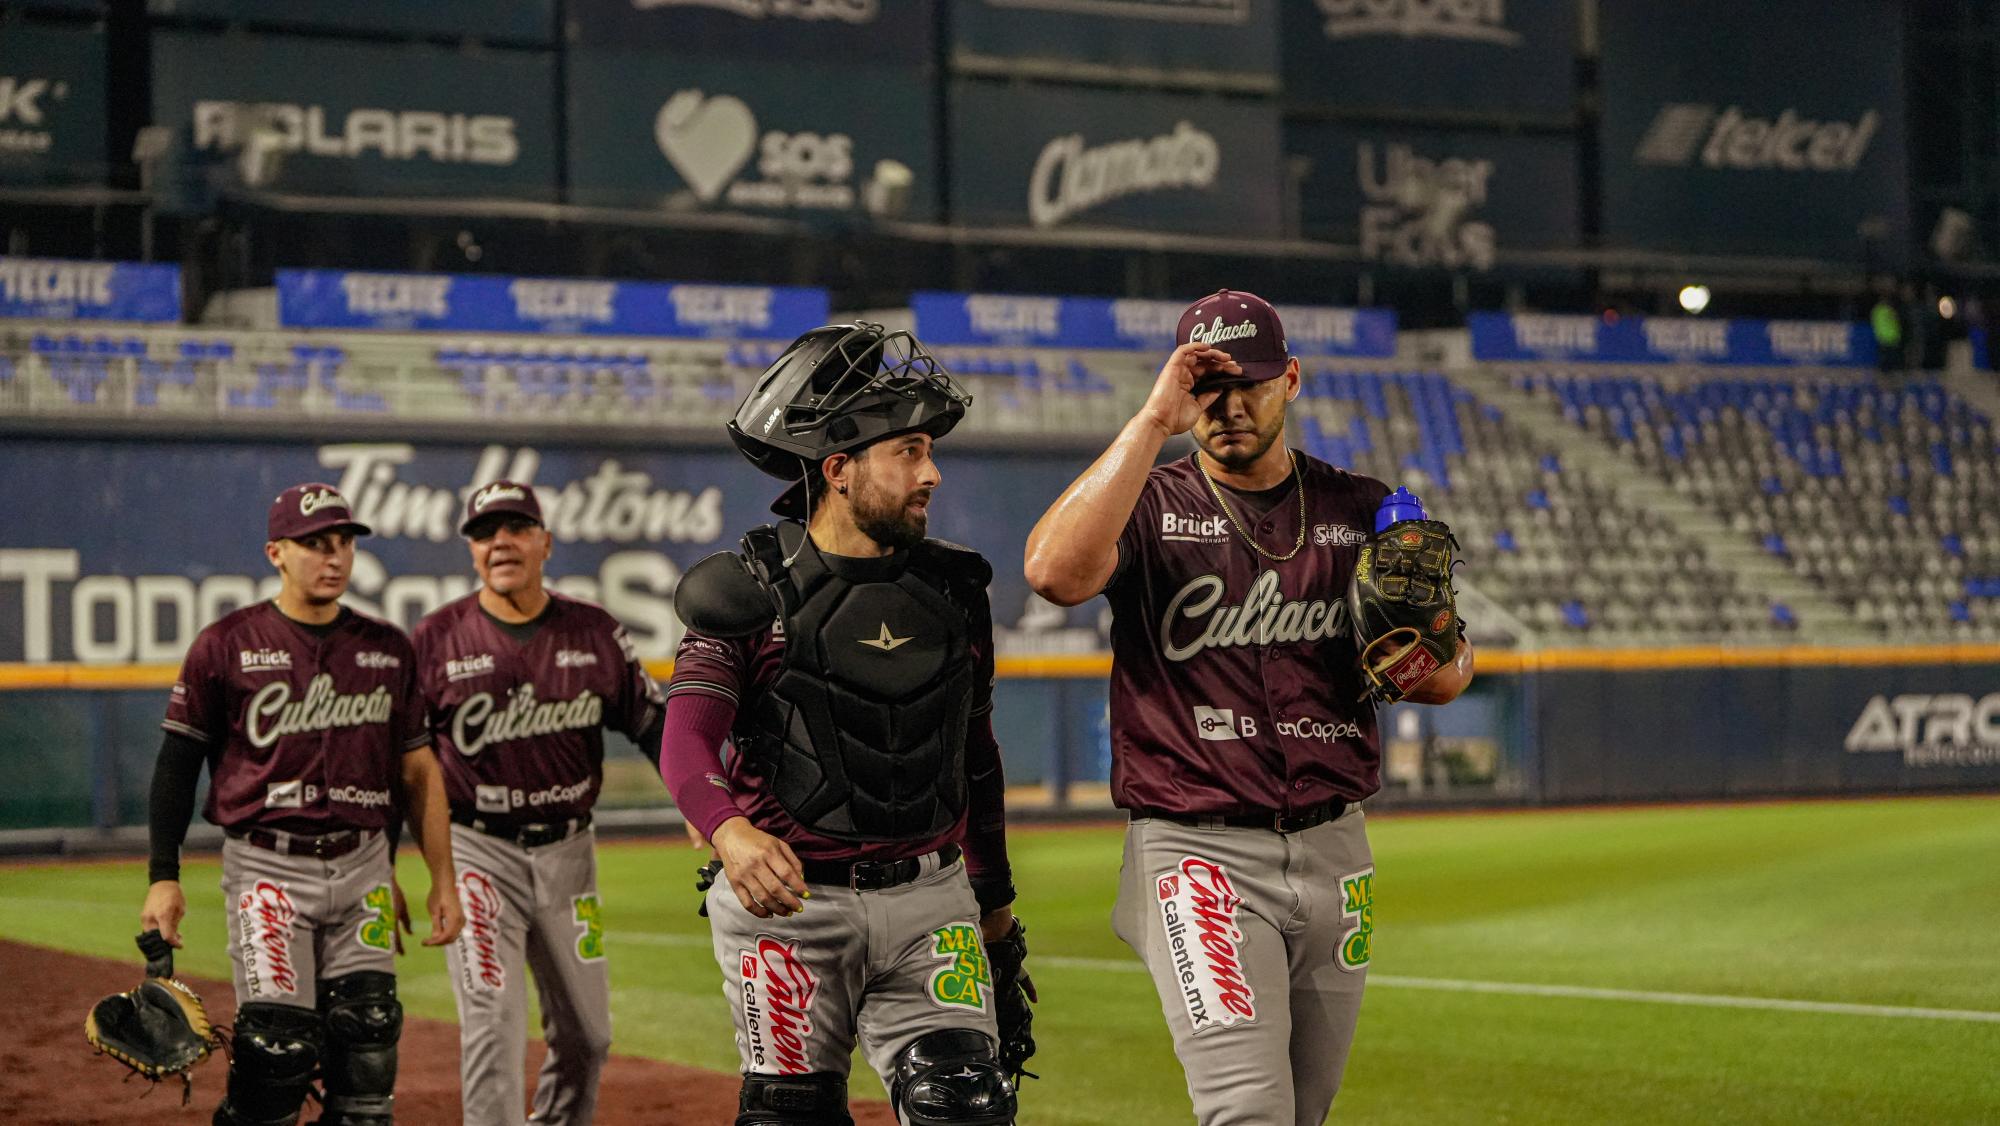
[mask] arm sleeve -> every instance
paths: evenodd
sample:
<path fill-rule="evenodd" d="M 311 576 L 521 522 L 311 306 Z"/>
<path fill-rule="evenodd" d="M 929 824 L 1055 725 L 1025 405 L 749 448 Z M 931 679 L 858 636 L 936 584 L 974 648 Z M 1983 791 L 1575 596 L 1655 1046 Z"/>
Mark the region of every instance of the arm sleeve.
<path fill-rule="evenodd" d="M 180 874 L 180 853 L 194 810 L 196 794 L 207 748 L 201 743 L 170 730 L 163 738 L 151 785 L 149 808 L 150 853 L 148 883 L 178 879 Z"/>
<path fill-rule="evenodd" d="M 763 637 L 728 642 L 691 631 L 684 636 L 677 651 L 674 671 L 665 694 L 666 706 L 658 762 L 661 775 L 683 815 L 707 838 L 725 820 L 741 814 L 720 757 L 720 748 L 733 723 L 741 697 L 749 685 L 750 654 L 755 652 Z"/>
<path fill-rule="evenodd" d="M 966 858 L 967 872 L 983 914 L 1012 902 L 1015 896 L 1007 850 L 1005 826 L 1005 777 L 1000 750 L 992 726 L 995 663 L 990 611 L 983 594 L 972 618 L 981 635 L 974 637 L 977 691 L 966 729 L 964 751 L 968 788 L 967 822 L 961 842 Z"/>
<path fill-rule="evenodd" d="M 657 766 L 660 728 L 663 722 L 665 703 L 661 690 L 638 656 L 637 651 L 623 627 L 618 625 L 614 630 L 614 639 L 623 659 L 621 696 L 615 727 L 638 742 L 642 749 Z"/>

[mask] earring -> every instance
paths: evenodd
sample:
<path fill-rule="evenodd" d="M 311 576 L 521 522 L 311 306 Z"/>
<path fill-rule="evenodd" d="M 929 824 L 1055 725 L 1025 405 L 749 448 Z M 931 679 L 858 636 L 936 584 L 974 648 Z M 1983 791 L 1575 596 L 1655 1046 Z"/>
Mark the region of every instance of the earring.
<path fill-rule="evenodd" d="M 844 496 L 848 494 L 848 487 L 844 485 L 840 485 L 837 490 L 839 494 Z"/>

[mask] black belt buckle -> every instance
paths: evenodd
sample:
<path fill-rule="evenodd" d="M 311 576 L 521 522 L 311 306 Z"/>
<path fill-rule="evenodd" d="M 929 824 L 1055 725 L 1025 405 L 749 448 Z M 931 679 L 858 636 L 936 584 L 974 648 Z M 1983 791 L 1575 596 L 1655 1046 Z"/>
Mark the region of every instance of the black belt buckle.
<path fill-rule="evenodd" d="M 1330 801 L 1301 812 L 1288 815 L 1281 812 L 1273 817 L 1273 830 L 1281 834 L 1287 834 L 1306 830 L 1336 819 L 1344 812 L 1347 803 L 1339 801 Z"/>
<path fill-rule="evenodd" d="M 348 834 L 325 835 L 313 838 L 309 850 L 309 855 L 319 859 L 326 859 L 330 856 L 343 855 L 347 850 Z"/>
<path fill-rule="evenodd" d="M 852 864 L 849 869 L 848 887 L 853 891 L 872 891 L 895 886 L 900 882 L 897 878 L 899 865 L 910 862 L 905 861 L 879 862 L 863 861 Z"/>

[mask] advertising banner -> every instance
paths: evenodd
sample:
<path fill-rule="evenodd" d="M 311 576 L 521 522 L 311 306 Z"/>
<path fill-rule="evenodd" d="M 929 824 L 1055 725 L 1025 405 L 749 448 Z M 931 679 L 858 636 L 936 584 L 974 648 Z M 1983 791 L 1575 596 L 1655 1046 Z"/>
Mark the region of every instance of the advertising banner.
<path fill-rule="evenodd" d="M 1750 5 L 1714 0 L 1667 6 L 1647 0 L 1607 0 L 1602 6 L 1602 91 L 1603 229 L 1607 245 L 1671 251 L 1860 258 L 1871 250 L 1901 252 L 1908 221 L 1902 54 L 1902 6 L 1890 0 L 1866 0 L 1833 6 L 1802 0 L 1780 0 Z"/>
<path fill-rule="evenodd" d="M 739 212 L 851 222 L 873 216 L 919 220 L 935 217 L 937 193 L 930 88 L 920 73 L 902 68 L 780 63 L 748 67 L 709 57 L 577 51 L 569 61 L 569 173 L 572 201 L 593 205 Z"/>
<path fill-rule="evenodd" d="M 260 36 L 155 32 L 153 59 L 153 113 L 156 121 L 185 131 L 193 150 L 230 157 L 247 147 L 271 152 L 279 161 L 274 190 L 320 194 L 396 196 L 493 196 L 552 199 L 557 184 L 552 57 L 545 54 L 490 50 L 471 54 L 425 46 L 399 46 Z"/>
<path fill-rule="evenodd" d="M 670 599 L 684 569 L 717 550 L 735 549 L 745 530 L 774 520 L 766 507 L 786 487 L 731 450 L 420 442 L 163 442 L 155 437 L 143 441 L 18 438 L 0 444 L 0 479 L 49 484 L 17 492 L 0 527 L 0 662 L 168 663 L 178 660 L 198 629 L 234 608 L 274 593 L 277 579 L 263 552 L 267 508 L 282 489 L 305 481 L 336 484 L 375 534 L 359 541 L 348 602 L 407 627 L 436 605 L 470 591 L 476 577 L 457 525 L 472 489 L 501 477 L 534 484 L 556 544 L 549 572 L 559 590 L 599 602 L 627 626 L 644 658 L 669 659 L 681 633 Z M 1031 597 L 1021 573 L 1022 549 L 1033 523 L 1083 466 L 1077 458 L 956 453 L 949 437 L 939 445 L 947 475 L 930 510 L 929 534 L 979 549 L 995 566 L 990 599 L 1002 651 L 1048 651 L 1057 642 L 1078 648 L 1067 615 Z M 1101 648 L 1098 631 L 1084 626 L 1085 648 Z M 1095 622 L 1097 606 L 1077 609 L 1076 620 Z"/>
<path fill-rule="evenodd" d="M 1018 86 L 959 81 L 951 89 L 952 197 L 955 219 L 968 224 L 1044 228 L 1131 227 L 1235 237 L 1275 237 L 1281 233 L 1281 169 L 1277 107 L 1206 96 Z"/>
<path fill-rule="evenodd" d="M 0 184 L 59 185 L 103 182 L 106 174 L 106 44 L 101 31 L 38 26 L 10 23 L 0 30 Z"/>
<path fill-rule="evenodd" d="M 1172 301 L 932 292 L 915 293 L 911 301 L 919 338 L 931 345 L 997 346 L 1171 351 L 1176 327 L 1186 303 Z M 1302 306 L 1278 306 L 1291 353 L 1300 356 L 1390 357 L 1395 353 L 1397 319 L 1393 310 Z"/>
<path fill-rule="evenodd" d="M 788 340 L 829 320 L 827 291 L 811 288 L 517 278 L 498 276 L 298 270 L 279 270 L 276 277 L 280 323 L 289 327 L 623 335 L 666 337 L 744 337 Z"/>
<path fill-rule="evenodd" d="M 704 56 L 722 59 L 761 59 L 795 64 L 803 61 L 856 62 L 918 68 L 931 66 L 936 18 L 934 0 L 567 0 L 566 11 L 571 42 L 588 47 L 624 50 L 676 50 L 684 54 L 697 44 Z"/>
<path fill-rule="evenodd" d="M 1567 115 L 1573 105 L 1577 4 L 1557 0 L 1283 0 L 1283 83 L 1288 104 L 1300 107 L 1322 106 L 1345 111 L 1430 111 Z"/>
<path fill-rule="evenodd" d="M 147 0 L 147 12 L 154 17 L 190 17 L 229 21 L 247 21 L 305 29 L 366 32 L 390 35 L 450 36 L 551 45 L 555 38 L 555 0 L 291 0 L 275 5 L 265 0 Z"/>
<path fill-rule="evenodd" d="M 1097 67 L 1132 68 L 1173 73 L 1204 71 L 1256 75 L 1277 81 L 1278 0 L 964 0 L 951 6 L 951 46 L 955 56 L 1046 60 Z"/>
<path fill-rule="evenodd" d="M 1490 361 L 1557 360 L 1620 363 L 1698 363 L 1728 365 L 1779 365 L 1865 367 L 1876 363 L 1875 340 L 1867 325 L 1860 322 L 1684 318 L 1630 316 L 1608 324 L 1597 316 L 1475 313 L 1467 317 L 1474 359 Z"/>
<path fill-rule="evenodd" d="M 181 313 L 181 272 L 177 265 L 94 262 L 0 256 L 0 316 L 43 319 L 136 322 L 177 322 Z"/>
<path fill-rule="evenodd" d="M 1294 124 L 1286 130 L 1286 153 L 1307 163 L 1301 190 L 1302 229 L 1311 236 L 1360 247 L 1365 259 L 1398 267 L 1488 270 L 1504 248 L 1552 249 L 1576 246 L 1580 221 L 1576 147 L 1572 138 L 1504 135 L 1329 124 Z"/>

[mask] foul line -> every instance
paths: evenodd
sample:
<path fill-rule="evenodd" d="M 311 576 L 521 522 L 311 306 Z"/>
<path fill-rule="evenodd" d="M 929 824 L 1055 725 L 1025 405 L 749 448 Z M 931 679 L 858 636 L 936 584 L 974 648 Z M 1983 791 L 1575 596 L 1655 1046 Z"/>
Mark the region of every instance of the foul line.
<path fill-rule="evenodd" d="M 1512 995 L 1855 1016 L 1988 1023 L 2000 1023 L 2000 1012 L 1727 995 L 1645 991 L 1568 985 L 1467 980 L 1370 973 L 1368 986 L 1466 993 Z M 1145 974 L 1145 967 L 1135 960 L 1030 955 L 1030 970 L 1046 967 L 1097 972 Z M 645 945 L 710 948 L 711 942 L 706 936 L 668 933 L 609 931 L 606 938 L 614 942 L 627 941 Z"/>

